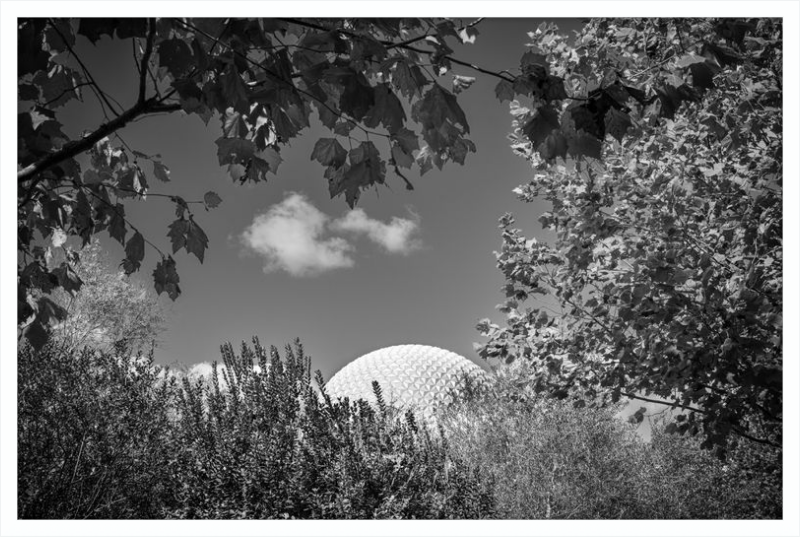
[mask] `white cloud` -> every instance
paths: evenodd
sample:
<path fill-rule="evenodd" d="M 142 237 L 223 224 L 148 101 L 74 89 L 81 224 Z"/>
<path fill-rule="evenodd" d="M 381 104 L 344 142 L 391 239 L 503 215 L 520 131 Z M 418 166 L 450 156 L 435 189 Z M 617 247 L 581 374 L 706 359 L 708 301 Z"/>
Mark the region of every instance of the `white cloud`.
<path fill-rule="evenodd" d="M 393 217 L 388 224 L 369 217 L 362 209 L 354 209 L 332 223 L 331 228 L 338 231 L 346 231 L 361 234 L 383 247 L 389 253 L 407 254 L 420 247 L 420 242 L 415 236 L 419 227 L 418 217 L 413 220 L 397 217 Z"/>
<path fill-rule="evenodd" d="M 343 233 L 365 237 L 382 247 L 386 252 L 394 254 L 406 254 L 420 247 L 420 240 L 416 237 L 419 227 L 419 218 L 414 215 L 412 219 L 394 217 L 387 223 L 371 218 L 361 209 L 355 209 L 334 220 L 311 204 L 303 194 L 290 193 L 283 201 L 270 207 L 265 213 L 255 217 L 252 223 L 240 236 L 245 246 L 263 258 L 265 273 L 282 270 L 294 276 L 314 276 L 330 270 L 354 266 L 354 246 L 346 239 L 337 235 Z"/>
<path fill-rule="evenodd" d="M 322 239 L 329 217 L 312 205 L 302 194 L 292 193 L 282 202 L 272 206 L 267 212 L 256 217 L 253 222 L 242 234 L 244 244 L 261 256 L 265 260 L 264 272 L 283 270 L 294 276 L 313 276 L 332 269 L 354 266 L 354 262 L 349 254 L 353 248 L 345 239 L 335 237 Z"/>

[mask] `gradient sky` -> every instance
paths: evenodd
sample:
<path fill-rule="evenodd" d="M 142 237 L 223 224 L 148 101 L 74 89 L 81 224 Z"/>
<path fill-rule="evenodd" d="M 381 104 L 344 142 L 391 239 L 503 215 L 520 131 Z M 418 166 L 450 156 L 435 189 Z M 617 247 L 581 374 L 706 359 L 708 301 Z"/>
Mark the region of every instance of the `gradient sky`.
<path fill-rule="evenodd" d="M 159 183 L 146 166 L 151 192 L 180 195 L 189 200 L 201 199 L 205 191 L 216 191 L 224 201 L 215 211 L 197 213 L 195 218 L 210 238 L 204 264 L 182 251 L 176 255 L 183 293 L 174 304 L 162 295 L 170 320 L 156 356 L 157 362 L 191 364 L 219 359 L 219 345 L 227 341 L 237 346 L 256 334 L 263 344 L 281 347 L 297 336 L 326 379 L 351 360 L 378 348 L 403 343 L 420 343 L 446 348 L 481 363 L 471 344 L 481 339 L 474 327 L 479 318 L 504 319 L 493 307 L 502 300 L 502 275 L 496 267 L 493 252 L 502 246 L 497 220 L 505 211 L 512 211 L 527 235 L 546 239 L 537 220 L 547 206 L 518 202 L 511 189 L 528 181 L 532 173 L 526 161 L 512 154 L 506 136 L 511 129 L 507 103 L 500 103 L 493 94 L 498 80 L 457 66 L 452 73 L 478 77 L 474 85 L 457 97 L 467 115 L 478 154 L 469 154 L 465 166 L 451 164 L 422 176 L 407 174 L 416 190 L 407 192 L 401 179 L 387 172 L 388 188 L 367 192 L 359 199 L 358 212 L 350 214 L 343 198 L 330 200 L 322 167 L 309 158 L 317 138 L 330 135 L 316 124 L 282 150 L 283 163 L 268 183 L 245 186 L 234 184 L 217 161 L 215 141 L 221 134 L 218 118 L 206 127 L 198 117 L 173 114 L 139 120 L 119 133 L 130 147 L 147 154 L 159 153 L 171 172 L 171 183 Z M 485 19 L 478 27 L 480 34 L 474 45 L 452 45 L 456 57 L 496 71 L 517 68 L 530 32 L 542 21 L 534 19 Z M 76 47 L 100 86 L 126 107 L 135 101 L 137 85 L 129 41 L 102 39 L 96 47 L 80 36 Z M 145 202 L 127 202 L 125 215 L 152 241 L 168 251 L 167 227 L 174 218 L 174 206 L 164 198 L 151 197 Z M 102 118 L 93 97 L 87 92 L 85 105 L 74 101 L 60 110 L 66 133 L 75 136 L 100 124 Z M 123 258 L 123 248 L 103 233 L 101 239 L 114 262 Z M 159 255 L 149 247 L 141 275 L 148 282 Z M 563 31 L 580 27 L 577 19 L 557 20 Z M 282 257 L 264 257 L 265 244 L 278 249 Z M 450 73 L 439 80 L 449 85 Z"/>

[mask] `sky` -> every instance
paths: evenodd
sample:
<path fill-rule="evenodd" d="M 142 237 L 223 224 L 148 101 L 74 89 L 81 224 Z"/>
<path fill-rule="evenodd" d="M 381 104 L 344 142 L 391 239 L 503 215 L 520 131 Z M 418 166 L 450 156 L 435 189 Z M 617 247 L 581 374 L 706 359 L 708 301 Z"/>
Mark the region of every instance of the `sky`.
<path fill-rule="evenodd" d="M 493 95 L 498 80 L 456 65 L 440 82 L 449 84 L 452 74 L 478 77 L 474 85 L 457 97 L 467 116 L 477 153 L 469 155 L 464 166 L 452 163 L 420 176 L 412 170 L 407 176 L 416 188 L 409 192 L 401 179 L 388 172 L 388 187 L 366 192 L 352 212 L 342 198 L 330 199 L 322 166 L 309 159 L 316 140 L 330 133 L 315 123 L 280 152 L 284 162 L 266 184 L 235 185 L 218 163 L 214 141 L 221 135 L 219 119 L 213 118 L 207 128 L 198 117 L 177 113 L 138 120 L 118 133 L 131 148 L 146 154 L 158 154 L 170 171 L 170 183 L 159 183 L 147 167 L 151 193 L 178 194 L 189 200 L 200 200 L 207 191 L 217 192 L 223 201 L 217 209 L 195 215 L 210 240 L 203 264 L 183 250 L 176 255 L 182 295 L 174 302 L 161 295 L 169 320 L 155 358 L 158 363 L 188 365 L 220 359 L 219 346 L 230 341 L 235 347 L 257 335 L 262 344 L 281 347 L 299 337 L 313 364 L 328 378 L 349 362 L 375 349 L 408 342 L 446 348 L 485 366 L 472 347 L 482 339 L 474 327 L 481 318 L 504 319 L 493 307 L 502 301 L 502 275 L 495 265 L 494 251 L 502 247 L 498 218 L 510 210 L 528 235 L 547 240 L 537 220 L 547 205 L 519 202 L 511 190 L 531 178 L 530 164 L 512 153 L 506 136 L 511 131 L 509 108 Z M 484 19 L 477 27 L 480 33 L 474 44 L 452 44 L 457 58 L 496 71 L 517 68 L 530 32 L 542 21 L 535 19 Z M 135 101 L 137 78 L 128 42 L 103 38 L 95 46 L 79 35 L 77 50 L 102 89 L 125 106 Z M 167 199 L 151 196 L 144 202 L 127 202 L 126 214 L 148 239 L 168 251 L 167 227 L 174 218 L 174 207 Z M 73 101 L 59 111 L 67 134 L 74 136 L 101 123 L 101 111 L 89 94 L 83 103 Z M 123 259 L 123 247 L 102 234 L 100 238 L 112 261 Z M 140 275 L 147 285 L 159 254 L 149 248 Z M 577 19 L 557 20 L 563 31 L 579 28 Z"/>

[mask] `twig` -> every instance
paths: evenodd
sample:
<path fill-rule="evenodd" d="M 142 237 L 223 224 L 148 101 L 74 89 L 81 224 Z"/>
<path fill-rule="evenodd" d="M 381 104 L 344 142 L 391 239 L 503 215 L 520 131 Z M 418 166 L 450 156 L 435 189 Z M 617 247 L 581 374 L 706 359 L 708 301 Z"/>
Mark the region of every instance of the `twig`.
<path fill-rule="evenodd" d="M 75 58 L 92 86 L 96 89 L 99 99 L 107 105 L 110 110 L 119 117 L 119 113 L 108 100 L 107 96 L 98 85 L 81 59 L 74 51 L 66 38 L 54 23 L 52 19 L 47 19 L 50 25 L 59 36 L 69 52 Z"/>

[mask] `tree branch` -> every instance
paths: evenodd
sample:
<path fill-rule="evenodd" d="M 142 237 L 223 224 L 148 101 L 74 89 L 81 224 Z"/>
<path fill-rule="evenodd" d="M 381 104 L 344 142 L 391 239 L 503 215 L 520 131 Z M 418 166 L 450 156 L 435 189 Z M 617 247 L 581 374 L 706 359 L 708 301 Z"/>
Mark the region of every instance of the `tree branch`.
<path fill-rule="evenodd" d="M 169 112 L 176 111 L 181 109 L 179 104 L 164 104 L 154 98 L 146 101 L 138 102 L 132 107 L 121 114 L 116 118 L 102 125 L 95 131 L 80 140 L 68 143 L 60 150 L 50 154 L 38 161 L 29 165 L 18 172 L 18 183 L 23 183 L 32 179 L 34 181 L 28 187 L 31 191 L 42 180 L 42 176 L 36 177 L 35 176 L 48 169 L 87 150 L 103 138 L 124 127 L 133 120 L 143 115 L 158 112 Z"/>
<path fill-rule="evenodd" d="M 146 82 L 150 57 L 152 53 L 155 34 L 155 23 L 153 19 L 148 19 L 149 28 L 145 50 L 141 62 L 138 99 L 137 103 L 145 103 Z"/>

